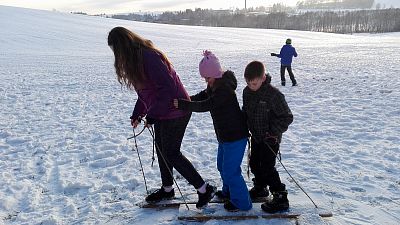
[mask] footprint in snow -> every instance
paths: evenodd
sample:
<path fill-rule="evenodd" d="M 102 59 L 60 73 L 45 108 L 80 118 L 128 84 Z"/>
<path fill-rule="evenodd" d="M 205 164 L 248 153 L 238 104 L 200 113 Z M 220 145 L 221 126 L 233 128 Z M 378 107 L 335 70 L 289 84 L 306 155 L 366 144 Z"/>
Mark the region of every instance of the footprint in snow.
<path fill-rule="evenodd" d="M 362 188 L 358 187 L 351 187 L 351 190 L 357 192 L 366 192 L 366 190 Z"/>

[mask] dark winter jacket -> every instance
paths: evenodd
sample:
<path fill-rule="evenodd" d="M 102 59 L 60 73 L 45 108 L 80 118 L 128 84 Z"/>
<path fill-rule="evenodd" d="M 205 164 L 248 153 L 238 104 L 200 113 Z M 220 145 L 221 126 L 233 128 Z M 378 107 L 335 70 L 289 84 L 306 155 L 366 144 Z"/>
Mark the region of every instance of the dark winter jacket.
<path fill-rule="evenodd" d="M 290 66 L 292 64 L 292 60 L 293 56 L 296 57 L 297 57 L 297 53 L 295 49 L 292 45 L 288 44 L 287 44 L 282 47 L 279 55 L 276 56 L 280 58 L 281 58 L 281 65 L 288 66 Z"/>
<path fill-rule="evenodd" d="M 138 99 L 132 114 L 131 119 L 136 119 L 140 116 L 142 117 L 147 115 L 148 119 L 164 120 L 182 117 L 188 113 L 177 109 L 173 105 L 173 99 L 182 98 L 189 99 L 189 96 L 186 91 L 178 76 L 173 68 L 169 71 L 167 66 L 164 63 L 158 53 L 150 50 L 143 50 L 143 60 L 144 72 L 146 76 L 145 84 L 143 89 L 137 91 Z"/>
<path fill-rule="evenodd" d="M 278 141 L 280 142 L 282 137 L 282 133 L 286 131 L 293 120 L 293 116 L 283 94 L 279 90 L 265 81 L 257 91 L 251 91 L 247 86 L 243 91 L 243 110 L 246 116 L 248 126 L 253 138 L 258 142 L 262 142 L 264 139 L 267 132 L 273 136 L 278 136 Z"/>
<path fill-rule="evenodd" d="M 239 140 L 248 137 L 249 135 L 245 119 L 239 105 L 235 91 L 237 87 L 237 81 L 233 72 L 231 71 L 226 71 L 221 78 L 216 80 L 212 88 L 210 87 L 191 97 L 191 101 L 180 99 L 178 103 L 180 109 L 196 112 L 203 112 L 210 111 L 217 138 L 219 142 L 230 142 Z"/>

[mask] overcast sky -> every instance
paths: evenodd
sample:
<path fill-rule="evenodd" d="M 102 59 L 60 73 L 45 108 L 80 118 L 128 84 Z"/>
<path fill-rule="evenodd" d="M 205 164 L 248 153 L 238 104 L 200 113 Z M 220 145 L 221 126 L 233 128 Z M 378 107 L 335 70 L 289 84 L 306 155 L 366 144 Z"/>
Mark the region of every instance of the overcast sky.
<path fill-rule="evenodd" d="M 60 11 L 64 11 L 68 12 L 73 11 L 80 11 L 92 14 L 103 13 L 117 13 L 126 12 L 149 11 L 183 10 L 189 8 L 193 9 L 198 8 L 227 9 L 232 8 L 244 8 L 245 0 L 0 0 L 0 5 L 14 6 L 39 9 L 51 10 L 55 9 Z M 286 5 L 294 6 L 298 0 L 247 0 L 247 7 L 268 6 L 280 2 Z"/>

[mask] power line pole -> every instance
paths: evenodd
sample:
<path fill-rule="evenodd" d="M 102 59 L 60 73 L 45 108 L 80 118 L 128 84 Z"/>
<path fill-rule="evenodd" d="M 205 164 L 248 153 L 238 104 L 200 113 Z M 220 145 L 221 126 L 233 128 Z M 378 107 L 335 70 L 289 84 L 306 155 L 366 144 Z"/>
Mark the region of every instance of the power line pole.
<path fill-rule="evenodd" d="M 247 0 L 245 0 L 245 11 L 247 11 Z"/>

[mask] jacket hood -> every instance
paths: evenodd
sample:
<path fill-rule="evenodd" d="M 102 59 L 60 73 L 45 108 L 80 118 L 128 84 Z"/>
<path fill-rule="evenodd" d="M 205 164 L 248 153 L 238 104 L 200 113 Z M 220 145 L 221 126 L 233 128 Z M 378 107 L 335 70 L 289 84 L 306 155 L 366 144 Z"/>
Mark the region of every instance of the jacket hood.
<path fill-rule="evenodd" d="M 222 83 L 223 83 L 229 86 L 234 90 L 236 90 L 238 83 L 237 85 L 237 80 L 233 72 L 229 70 L 227 70 L 223 75 L 221 79 Z"/>

